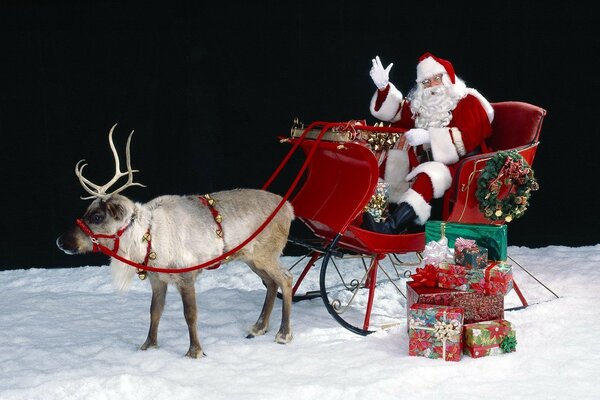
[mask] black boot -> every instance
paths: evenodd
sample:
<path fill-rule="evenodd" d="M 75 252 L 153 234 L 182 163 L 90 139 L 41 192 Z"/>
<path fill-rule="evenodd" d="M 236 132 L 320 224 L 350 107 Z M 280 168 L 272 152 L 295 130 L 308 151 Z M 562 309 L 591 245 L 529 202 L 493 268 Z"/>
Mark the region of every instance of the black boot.
<path fill-rule="evenodd" d="M 416 214 L 412 206 L 407 203 L 401 203 L 392 213 L 385 222 L 381 223 L 375 221 L 372 215 L 366 212 L 363 215 L 363 222 L 361 226 L 362 228 L 367 230 L 385 234 L 398 234 L 405 230 L 416 218 Z"/>

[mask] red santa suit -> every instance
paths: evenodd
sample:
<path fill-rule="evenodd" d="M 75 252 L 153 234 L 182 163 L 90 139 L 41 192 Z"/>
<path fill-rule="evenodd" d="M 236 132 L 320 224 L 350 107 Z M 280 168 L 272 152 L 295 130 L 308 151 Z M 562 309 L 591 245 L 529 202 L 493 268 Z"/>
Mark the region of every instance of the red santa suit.
<path fill-rule="evenodd" d="M 397 150 L 390 150 L 385 166 L 384 180 L 390 184 L 390 201 L 396 203 L 407 202 L 412 206 L 417 216 L 416 223 L 423 224 L 429 219 L 431 208 L 429 204 L 432 198 L 440 198 L 450 186 L 455 168 L 461 158 L 485 146 L 484 140 L 491 134 L 491 122 L 493 118 L 493 109 L 488 101 L 474 89 L 466 87 L 463 81 L 456 77 L 452 66 L 449 62 L 427 53 L 420 58 L 417 67 L 417 83 L 438 74 L 444 74 L 454 98 L 448 111 L 451 117 L 429 124 L 428 120 L 419 119 L 418 107 L 411 104 L 391 82 L 382 90 L 377 90 L 370 103 L 370 110 L 373 116 L 380 120 L 391 122 L 392 126 L 409 129 L 416 128 L 426 129 L 429 133 L 430 143 L 411 148 L 407 151 Z M 424 149 L 430 151 L 430 161 L 423 160 Z"/>

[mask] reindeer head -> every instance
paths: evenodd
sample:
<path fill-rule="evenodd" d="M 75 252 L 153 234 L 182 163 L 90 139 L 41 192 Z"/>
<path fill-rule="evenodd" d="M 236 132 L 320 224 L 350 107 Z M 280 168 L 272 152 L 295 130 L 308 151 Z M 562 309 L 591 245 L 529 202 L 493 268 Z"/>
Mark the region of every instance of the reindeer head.
<path fill-rule="evenodd" d="M 57 246 L 67 254 L 79 254 L 92 251 L 96 248 L 91 239 L 94 238 L 104 245 L 110 245 L 111 239 L 117 248 L 118 239 L 131 222 L 134 216 L 134 203 L 119 193 L 130 186 L 145 186 L 141 184 L 133 182 L 133 173 L 139 171 L 131 169 L 130 152 L 130 144 L 133 132 L 128 137 L 126 149 L 126 156 L 127 172 L 121 172 L 118 154 L 111 138 L 116 124 L 109 131 L 109 142 L 115 161 L 115 174 L 109 182 L 101 186 L 93 183 L 82 175 L 83 170 L 86 165 L 82 159 L 76 164 L 75 172 L 83 188 L 91 195 L 81 199 L 95 199 L 89 206 L 81 219 L 65 233 L 56 240 Z M 107 191 L 123 176 L 128 176 L 127 182 L 117 189 L 111 192 Z"/>

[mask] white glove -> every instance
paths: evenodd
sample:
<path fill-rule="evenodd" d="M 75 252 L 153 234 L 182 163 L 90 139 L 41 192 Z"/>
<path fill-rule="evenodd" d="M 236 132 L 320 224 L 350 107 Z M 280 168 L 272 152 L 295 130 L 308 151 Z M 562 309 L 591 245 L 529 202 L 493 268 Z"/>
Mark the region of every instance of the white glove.
<path fill-rule="evenodd" d="M 376 58 L 372 60 L 372 67 L 369 73 L 373 81 L 378 89 L 384 89 L 388 85 L 389 81 L 389 73 L 394 63 L 389 64 L 387 68 L 384 69 L 379 57 L 380 56 L 376 56 Z"/>
<path fill-rule="evenodd" d="M 416 146 L 431 142 L 430 133 L 425 129 L 417 128 L 413 128 L 406 132 L 405 136 L 407 143 L 411 146 Z"/>

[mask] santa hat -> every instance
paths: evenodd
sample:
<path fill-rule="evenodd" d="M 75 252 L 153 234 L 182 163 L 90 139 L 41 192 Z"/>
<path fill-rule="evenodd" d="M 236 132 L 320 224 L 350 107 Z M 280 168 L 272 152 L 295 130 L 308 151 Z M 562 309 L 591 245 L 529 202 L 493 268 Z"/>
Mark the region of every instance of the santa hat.
<path fill-rule="evenodd" d="M 438 74 L 443 73 L 447 74 L 450 78 L 452 84 L 455 84 L 455 78 L 456 78 L 453 66 L 449 61 L 436 57 L 429 53 L 424 53 L 419 59 L 417 67 L 417 77 L 416 81 L 419 82 Z"/>

